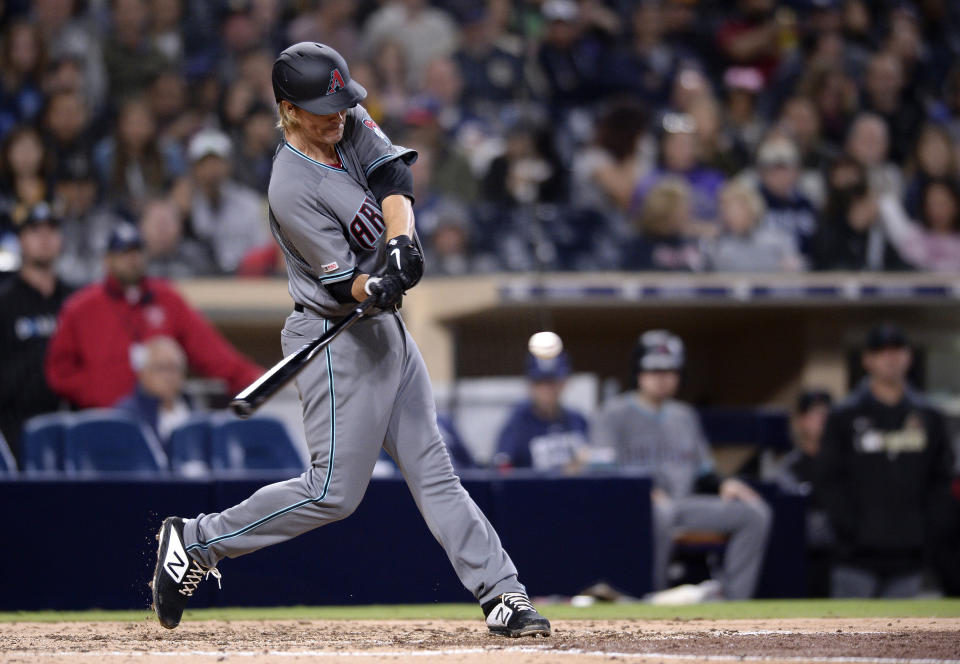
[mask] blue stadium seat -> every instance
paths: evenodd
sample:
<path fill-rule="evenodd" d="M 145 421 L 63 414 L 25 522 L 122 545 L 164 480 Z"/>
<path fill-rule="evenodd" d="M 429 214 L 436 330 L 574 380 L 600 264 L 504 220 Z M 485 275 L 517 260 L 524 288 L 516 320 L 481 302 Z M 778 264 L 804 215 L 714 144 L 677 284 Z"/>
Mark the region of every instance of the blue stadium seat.
<path fill-rule="evenodd" d="M 165 471 L 168 466 L 166 457 L 153 433 L 145 426 L 125 413 L 107 409 L 86 411 L 77 415 L 71 426 L 67 429 L 65 439 L 65 469 L 68 473 L 153 472 Z"/>
<path fill-rule="evenodd" d="M 211 441 L 213 425 L 208 414 L 194 414 L 186 423 L 173 430 L 167 444 L 167 451 L 171 470 L 177 474 L 194 477 L 206 475 L 211 469 L 210 456 Z"/>
<path fill-rule="evenodd" d="M 262 416 L 245 420 L 231 419 L 223 421 L 213 428 L 211 461 L 213 470 L 284 470 L 301 472 L 306 469 L 306 464 L 296 449 L 284 425 L 277 419 Z"/>
<path fill-rule="evenodd" d="M 63 472 L 64 468 L 64 445 L 65 433 L 73 419 L 73 413 L 55 412 L 32 417 L 26 421 L 23 427 L 21 438 L 22 457 L 20 462 L 25 473 Z"/>
<path fill-rule="evenodd" d="M 10 450 L 8 443 L 0 432 L 0 477 L 2 477 L 16 474 L 17 470 L 16 462 Z"/>

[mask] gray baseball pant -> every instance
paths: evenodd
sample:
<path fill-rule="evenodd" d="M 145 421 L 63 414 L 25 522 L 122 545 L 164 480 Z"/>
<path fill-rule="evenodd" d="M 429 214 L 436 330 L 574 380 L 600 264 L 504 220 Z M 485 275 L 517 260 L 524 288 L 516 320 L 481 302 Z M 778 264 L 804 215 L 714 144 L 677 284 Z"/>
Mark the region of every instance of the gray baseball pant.
<path fill-rule="evenodd" d="M 725 599 L 747 599 L 752 597 L 760 571 L 772 522 L 772 510 L 764 503 L 751 503 L 735 500 L 724 500 L 717 496 L 693 495 L 688 497 L 653 502 L 654 546 L 654 589 L 661 590 L 667 586 L 667 570 L 677 532 L 685 530 L 719 532 L 730 535 L 726 547 L 720 581 Z"/>
<path fill-rule="evenodd" d="M 340 335 L 298 375 L 297 384 L 302 402 L 306 438 L 311 456 L 311 468 L 298 477 L 261 488 L 243 502 L 220 513 L 202 514 L 185 522 L 184 537 L 187 550 L 204 565 L 215 566 L 223 557 L 236 557 L 294 537 L 309 530 L 351 515 L 362 499 L 382 447 L 396 461 L 431 532 L 445 550 L 461 582 L 482 603 L 504 592 L 524 592 L 513 563 L 502 547 L 498 535 L 457 479 L 436 424 L 435 404 L 428 373 L 418 349 L 398 314 L 385 313 L 361 320 Z M 291 313 L 281 334 L 285 356 L 331 327 L 330 322 L 308 311 Z"/>
<path fill-rule="evenodd" d="M 843 564 L 839 564 L 834 566 L 831 572 L 831 596 L 835 598 L 912 598 L 918 596 L 923 586 L 923 575 L 921 571 L 909 572 L 898 575 L 882 576 L 865 569 Z"/>

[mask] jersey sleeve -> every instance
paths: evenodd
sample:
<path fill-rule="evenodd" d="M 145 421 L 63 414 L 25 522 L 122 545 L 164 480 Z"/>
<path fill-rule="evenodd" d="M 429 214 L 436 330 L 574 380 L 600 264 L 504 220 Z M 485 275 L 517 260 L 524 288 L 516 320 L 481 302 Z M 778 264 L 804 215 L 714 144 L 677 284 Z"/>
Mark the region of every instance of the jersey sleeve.
<path fill-rule="evenodd" d="M 353 120 L 349 140 L 356 153 L 365 177 L 369 177 L 372 172 L 382 165 L 394 159 L 400 158 L 408 165 L 414 164 L 418 156 L 416 151 L 398 145 L 394 145 L 362 106 L 356 106 L 348 111 L 349 115 Z"/>
<path fill-rule="evenodd" d="M 293 260 L 300 270 L 310 275 L 323 285 L 331 285 L 352 277 L 357 263 L 356 257 L 338 222 L 324 212 L 314 196 L 278 196 L 271 201 L 270 218 L 271 230 L 288 260 Z"/>

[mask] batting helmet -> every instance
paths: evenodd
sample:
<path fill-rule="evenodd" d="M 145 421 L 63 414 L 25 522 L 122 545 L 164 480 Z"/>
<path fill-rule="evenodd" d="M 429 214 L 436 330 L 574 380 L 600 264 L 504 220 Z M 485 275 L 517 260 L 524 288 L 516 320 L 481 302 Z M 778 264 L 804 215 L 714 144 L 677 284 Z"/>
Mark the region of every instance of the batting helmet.
<path fill-rule="evenodd" d="M 354 106 L 364 99 L 367 93 L 363 86 L 351 79 L 346 61 L 335 49 L 323 44 L 312 42 L 300 42 L 285 49 L 274 62 L 272 73 L 272 83 L 277 103 L 284 100 L 313 114 L 326 115 Z"/>
<path fill-rule="evenodd" d="M 638 340 L 634 352 L 634 368 L 637 373 L 645 371 L 678 371 L 683 368 L 685 361 L 685 353 L 683 341 L 677 335 L 665 330 L 651 330 L 641 335 Z"/>

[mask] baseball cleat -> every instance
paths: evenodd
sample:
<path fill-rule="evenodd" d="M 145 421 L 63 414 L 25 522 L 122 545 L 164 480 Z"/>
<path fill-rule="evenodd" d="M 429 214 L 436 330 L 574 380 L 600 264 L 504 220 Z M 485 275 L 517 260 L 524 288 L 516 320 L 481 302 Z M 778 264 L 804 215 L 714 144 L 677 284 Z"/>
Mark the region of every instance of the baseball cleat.
<path fill-rule="evenodd" d="M 515 593 L 505 593 L 489 601 L 482 606 L 489 631 L 494 634 L 511 637 L 536 636 L 551 636 L 551 627 L 549 621 L 537 612 L 526 594 L 514 592 Z"/>
<path fill-rule="evenodd" d="M 188 599 L 192 596 L 198 584 L 205 578 L 212 575 L 217 581 L 219 587 L 221 575 L 217 569 L 204 566 L 187 554 L 183 542 L 183 519 L 178 517 L 168 517 L 164 521 L 156 538 L 159 542 L 155 571 L 150 585 L 152 589 L 153 607 L 163 628 L 173 629 L 179 624 Z"/>

